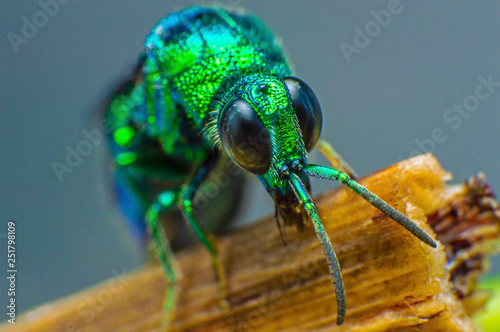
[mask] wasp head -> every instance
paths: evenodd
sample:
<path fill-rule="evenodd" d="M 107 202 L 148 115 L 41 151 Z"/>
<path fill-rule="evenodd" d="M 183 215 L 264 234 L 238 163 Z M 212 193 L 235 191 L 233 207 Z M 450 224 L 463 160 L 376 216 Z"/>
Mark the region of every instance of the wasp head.
<path fill-rule="evenodd" d="M 302 173 L 301 169 L 307 162 L 307 154 L 315 145 L 321 132 L 322 120 L 321 108 L 315 95 L 309 86 L 301 80 L 294 77 L 281 78 L 269 75 L 256 74 L 245 77 L 236 83 L 218 115 L 217 123 L 218 133 L 222 147 L 230 158 L 240 167 L 256 175 L 266 188 L 274 200 L 278 211 L 287 224 L 302 225 L 306 212 L 300 207 L 304 202 L 299 201 L 289 180 L 290 171 L 296 173 L 309 190 L 309 182 L 306 174 Z"/>

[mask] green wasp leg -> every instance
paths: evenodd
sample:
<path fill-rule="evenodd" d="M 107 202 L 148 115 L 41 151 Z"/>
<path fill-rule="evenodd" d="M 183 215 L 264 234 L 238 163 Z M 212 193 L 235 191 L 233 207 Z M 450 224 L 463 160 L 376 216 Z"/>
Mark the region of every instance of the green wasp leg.
<path fill-rule="evenodd" d="M 217 281 L 220 301 L 220 304 L 224 313 L 228 313 L 230 310 L 228 299 L 227 283 L 223 267 L 218 257 L 218 248 L 217 241 L 213 235 L 203 230 L 193 216 L 193 201 L 197 190 L 213 167 L 214 163 L 209 161 L 200 169 L 191 182 L 184 186 L 181 192 L 182 202 L 182 211 L 185 218 L 190 227 L 192 228 L 195 234 L 208 251 L 211 257 L 212 263 Z"/>
<path fill-rule="evenodd" d="M 177 283 L 178 269 L 176 261 L 168 240 L 159 221 L 159 214 L 175 207 L 179 196 L 179 190 L 168 190 L 156 196 L 157 197 L 146 213 L 146 220 L 148 229 L 150 233 L 153 245 L 161 265 L 167 277 L 168 285 L 164 296 L 163 309 L 164 313 L 163 320 L 163 324 L 164 330 L 168 330 L 170 323 L 173 319 L 178 294 Z"/>
<path fill-rule="evenodd" d="M 331 163 L 334 168 L 339 169 L 345 173 L 349 175 L 350 178 L 355 179 L 358 177 L 356 173 L 353 169 L 342 157 L 333 147 L 329 142 L 321 138 L 317 142 L 316 146 L 326 159 Z"/>

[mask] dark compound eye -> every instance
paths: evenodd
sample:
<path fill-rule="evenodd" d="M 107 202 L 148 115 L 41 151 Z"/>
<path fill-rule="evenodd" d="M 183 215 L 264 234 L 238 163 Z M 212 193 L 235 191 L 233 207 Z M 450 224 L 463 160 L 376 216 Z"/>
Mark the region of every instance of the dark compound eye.
<path fill-rule="evenodd" d="M 255 110 L 245 101 L 240 99 L 236 99 L 228 104 L 223 111 L 219 121 L 220 135 L 223 147 L 227 153 L 237 165 L 257 175 L 261 175 L 267 172 L 271 163 L 272 158 L 272 154 L 269 133 Z"/>
<path fill-rule="evenodd" d="M 322 114 L 319 102 L 313 91 L 306 83 L 299 79 L 294 77 L 288 77 L 284 79 L 292 99 L 292 106 L 296 114 L 300 128 L 302 132 L 302 137 L 307 151 L 309 152 L 316 144 L 321 132 L 322 124 Z"/>

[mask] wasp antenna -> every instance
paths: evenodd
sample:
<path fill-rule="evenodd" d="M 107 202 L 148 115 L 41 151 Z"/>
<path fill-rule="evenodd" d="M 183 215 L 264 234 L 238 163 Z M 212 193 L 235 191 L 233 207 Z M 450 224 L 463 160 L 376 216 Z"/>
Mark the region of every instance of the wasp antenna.
<path fill-rule="evenodd" d="M 307 212 L 311 218 L 317 235 L 324 253 L 335 289 L 337 305 L 337 325 L 341 325 L 343 323 L 346 313 L 346 306 L 345 291 L 341 271 L 340 265 L 330 240 L 319 217 L 315 206 L 306 188 L 299 178 L 295 173 L 289 173 L 289 182 L 296 196 L 302 203 Z"/>
<path fill-rule="evenodd" d="M 389 217 L 398 223 L 422 241 L 433 248 L 437 247 L 436 242 L 425 232 L 406 216 L 392 207 L 373 193 L 358 183 L 351 179 L 350 179 L 348 175 L 338 170 L 329 167 L 318 165 L 310 164 L 305 166 L 303 170 L 307 175 L 324 179 L 338 181 L 345 185 L 382 212 Z"/>

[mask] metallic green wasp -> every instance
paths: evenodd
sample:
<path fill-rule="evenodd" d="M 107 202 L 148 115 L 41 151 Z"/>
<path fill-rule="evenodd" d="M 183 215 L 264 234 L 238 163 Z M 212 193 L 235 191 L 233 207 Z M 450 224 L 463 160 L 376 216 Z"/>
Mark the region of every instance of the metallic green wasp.
<path fill-rule="evenodd" d="M 277 214 L 288 225 L 296 225 L 300 230 L 307 219 L 311 220 L 324 252 L 335 289 L 337 302 L 337 324 L 342 324 L 347 309 L 341 270 L 331 242 L 324 229 L 310 194 L 309 176 L 341 182 L 431 247 L 436 247 L 436 243 L 412 221 L 353 180 L 353 172 L 329 144 L 319 138 L 322 125 L 322 115 L 319 102 L 311 88 L 303 81 L 294 77 L 277 40 L 259 20 L 251 16 L 214 9 L 194 7 L 170 15 L 159 21 L 145 41 L 145 50 L 133 75 L 112 97 L 104 117 L 113 124 L 114 130 L 109 137 L 109 144 L 116 164 L 115 175 L 120 191 L 121 206 L 132 218 L 145 222 L 159 259 L 168 279 L 169 286 L 165 296 L 166 324 L 172 318 L 177 294 L 177 279 L 176 266 L 171 248 L 159 221 L 161 213 L 177 208 L 211 255 L 223 307 L 229 311 L 223 267 L 218 259 L 216 241 L 201 228 L 195 215 L 195 196 L 212 172 L 226 172 L 234 163 L 245 171 L 258 177 L 274 201 Z M 317 145 L 333 164 L 333 168 L 308 163 L 308 153 Z"/>

